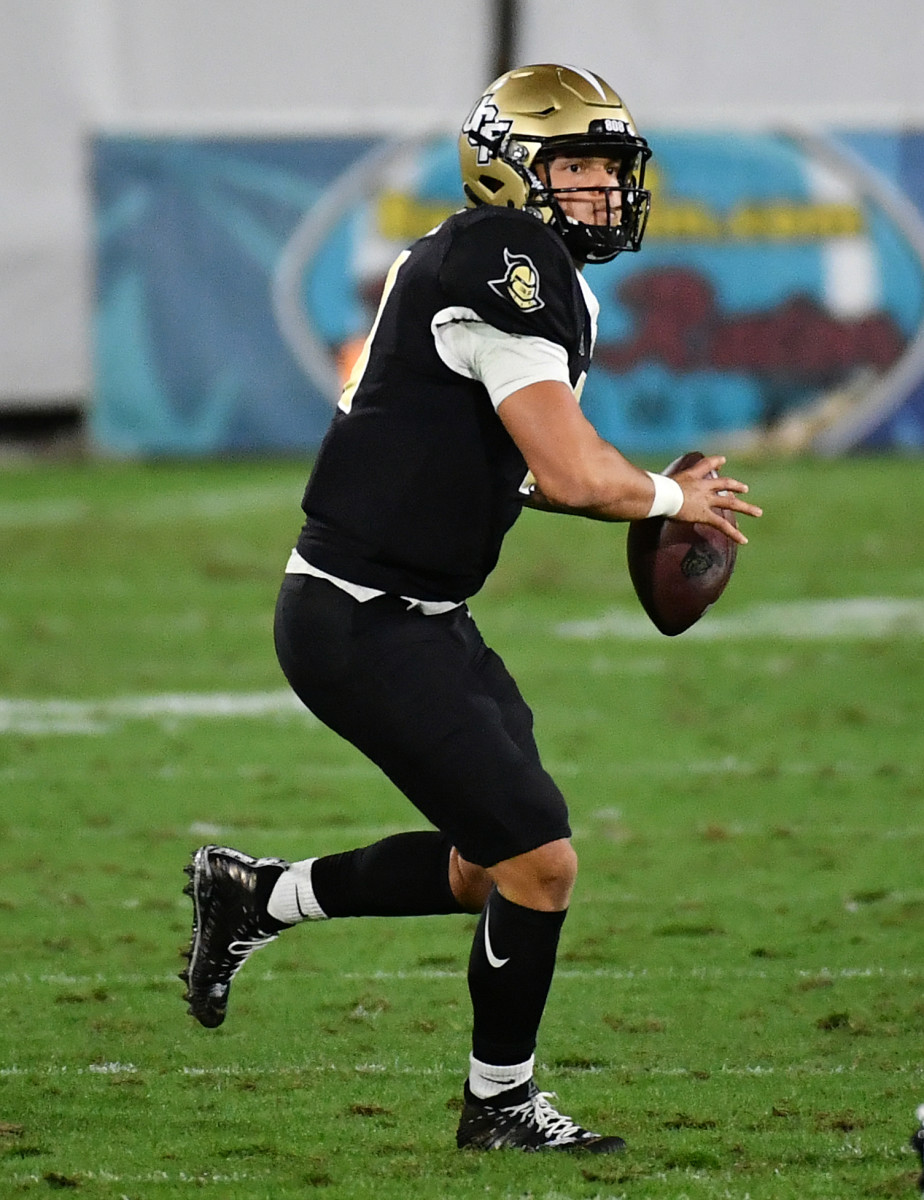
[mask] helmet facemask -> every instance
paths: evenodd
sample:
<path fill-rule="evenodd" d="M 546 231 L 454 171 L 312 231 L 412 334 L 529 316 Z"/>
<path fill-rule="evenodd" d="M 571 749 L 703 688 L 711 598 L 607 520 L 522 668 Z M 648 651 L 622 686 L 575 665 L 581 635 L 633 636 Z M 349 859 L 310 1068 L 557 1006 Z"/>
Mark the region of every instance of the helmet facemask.
<path fill-rule="evenodd" d="M 546 144 L 533 158 L 532 166 L 528 169 L 530 184 L 525 209 L 554 227 L 564 240 L 573 259 L 581 263 L 601 263 L 609 261 L 621 252 L 639 250 L 650 210 L 650 192 L 644 188 L 645 163 L 650 154 L 646 145 L 570 140 L 556 145 Z M 556 157 L 579 158 L 601 158 L 620 162 L 618 172 L 611 186 L 588 186 L 585 182 L 572 187 L 551 186 L 549 162 Z M 603 202 L 603 220 L 593 223 L 582 222 L 567 212 L 568 198 L 572 195 L 586 197 L 591 194 L 601 195 Z"/>

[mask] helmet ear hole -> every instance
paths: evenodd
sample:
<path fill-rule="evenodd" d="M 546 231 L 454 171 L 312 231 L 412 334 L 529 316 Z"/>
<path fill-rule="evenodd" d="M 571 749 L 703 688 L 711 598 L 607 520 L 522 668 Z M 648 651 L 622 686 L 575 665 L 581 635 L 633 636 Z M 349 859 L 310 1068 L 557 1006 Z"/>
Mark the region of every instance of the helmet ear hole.
<path fill-rule="evenodd" d="M 479 175 L 479 181 L 482 186 L 493 194 L 499 192 L 504 186 L 503 182 L 492 176 L 484 175 Z"/>

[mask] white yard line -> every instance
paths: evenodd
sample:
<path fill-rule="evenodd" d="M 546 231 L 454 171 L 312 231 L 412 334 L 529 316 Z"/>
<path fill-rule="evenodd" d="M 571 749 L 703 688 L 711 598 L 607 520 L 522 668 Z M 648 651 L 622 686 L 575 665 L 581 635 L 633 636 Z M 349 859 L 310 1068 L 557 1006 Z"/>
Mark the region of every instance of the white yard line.
<path fill-rule="evenodd" d="M 57 734 L 99 734 L 107 732 L 115 725 L 131 720 L 262 718 L 283 715 L 298 715 L 308 724 L 318 724 L 289 689 L 249 693 L 181 693 L 123 697 L 84 701 L 51 699 L 37 700 L 0 698 L 0 733 Z"/>
<path fill-rule="evenodd" d="M 284 689 L 274 692 L 177 694 L 120 697 L 96 700 L 32 699 L 0 698 L 0 733 L 57 734 L 104 734 L 115 724 L 129 720 L 256 718 L 299 714 L 307 721 L 313 721 L 290 691 Z M 686 640 L 745 640 L 759 637 L 803 641 L 835 639 L 864 640 L 887 638 L 924 639 L 924 599 L 887 597 L 857 597 L 852 598 L 758 604 L 726 616 L 712 611 L 680 637 Z M 637 609 L 619 609 L 591 619 L 563 622 L 554 628 L 555 635 L 565 639 L 596 642 L 604 640 L 651 641 L 663 639 L 645 615 Z M 243 499 L 240 494 L 221 494 L 202 496 L 201 512 L 214 513 Z M 15 506 L 0 506 L 0 525 L 5 514 L 13 520 Z M 36 501 L 38 514 L 58 511 Z M 749 770 L 730 762 L 725 771 Z M 716 770 L 714 763 L 702 769 Z M 651 670 L 662 669 L 659 661 Z"/>
<path fill-rule="evenodd" d="M 257 1064 L 230 1064 L 215 1066 L 185 1066 L 173 1069 L 176 1074 L 195 1077 L 278 1076 L 313 1074 L 372 1074 L 441 1076 L 458 1074 L 459 1063 L 437 1063 L 425 1068 L 391 1060 L 387 1063 L 366 1062 L 357 1064 L 317 1063 L 294 1063 L 271 1067 Z M 778 1066 L 757 1063 L 723 1064 L 715 1068 L 718 1074 L 738 1075 L 831 1076 L 847 1074 L 864 1074 L 864 1068 L 853 1063 L 824 1066 L 813 1064 L 795 1063 Z M 117 1074 L 134 1074 L 143 1069 L 133 1064 L 90 1064 L 86 1065 L 50 1064 L 32 1067 L 0 1066 L 0 1078 L 19 1077 L 51 1077 Z M 571 1068 L 542 1063 L 536 1064 L 543 1073 L 567 1073 L 571 1071 L 594 1074 L 610 1071 L 633 1074 L 646 1078 L 650 1076 L 685 1076 L 693 1073 L 695 1068 L 685 1065 L 657 1067 L 614 1062 L 611 1067 L 594 1066 Z M 901 1075 L 924 1075 L 924 1065 L 917 1060 L 897 1065 L 890 1064 L 888 1070 Z M 881 1068 L 872 1066 L 869 1071 L 880 1074 Z"/>
<path fill-rule="evenodd" d="M 836 639 L 867 640 L 888 637 L 924 639 L 924 599 L 879 596 L 756 604 L 735 613 L 725 614 L 712 610 L 677 640 L 738 640 L 769 637 L 800 641 Z M 595 618 L 565 622 L 554 627 L 556 635 L 565 639 L 592 641 L 607 639 L 634 641 L 662 640 L 662 636 L 639 609 L 620 609 L 607 612 Z"/>
<path fill-rule="evenodd" d="M 26 529 L 102 519 L 115 525 L 143 526 L 179 519 L 222 519 L 256 511 L 291 511 L 297 516 L 301 495 L 299 482 L 295 477 L 237 488 L 179 491 L 136 500 L 129 505 L 108 509 L 104 503 L 79 496 L 0 502 L 0 529 Z"/>
<path fill-rule="evenodd" d="M 224 1185 L 253 1182 L 257 1180 L 266 1181 L 271 1180 L 271 1173 L 269 1169 L 262 1173 L 204 1171 L 200 1173 L 158 1170 L 136 1174 L 122 1174 L 104 1170 L 79 1170 L 74 1173 L 76 1178 L 72 1186 L 77 1187 L 86 1182 L 114 1183 L 132 1186 L 148 1184 L 188 1184 L 195 1188 L 201 1188 L 211 1185 Z M 35 1173 L 10 1176 L 12 1184 L 18 1187 L 48 1182 L 48 1176 Z M 129 1200 L 124 1195 L 121 1200 Z M 71 1186 L 65 1183 L 58 1186 Z"/>
<path fill-rule="evenodd" d="M 89 516 L 90 510 L 85 500 L 75 497 L 59 499 L 41 499 L 30 501 L 8 501 L 0 503 L 0 528 L 7 530 L 37 528 L 71 523 L 83 520 Z"/>
<path fill-rule="evenodd" d="M 716 981 L 773 979 L 784 982 L 787 978 L 799 981 L 825 979 L 835 982 L 862 980 L 924 980 L 924 967 L 885 967 L 866 964 L 833 968 L 822 965 L 810 968 L 778 963 L 769 965 L 728 968 L 704 966 L 692 967 L 558 968 L 555 978 L 583 983 L 590 980 L 633 981 Z M 166 983 L 179 988 L 176 973 L 150 974 L 135 972 L 77 974 L 50 972 L 7 972 L 0 975 L 0 988 L 20 989 L 42 987 L 148 987 Z M 337 979 L 358 982 L 416 982 L 466 978 L 463 953 L 458 968 L 416 968 L 404 970 L 334 971 L 329 974 Z M 268 970 L 250 976 L 260 982 L 271 983 L 280 978 L 276 972 Z M 311 978 L 319 979 L 318 972 L 311 970 Z"/>

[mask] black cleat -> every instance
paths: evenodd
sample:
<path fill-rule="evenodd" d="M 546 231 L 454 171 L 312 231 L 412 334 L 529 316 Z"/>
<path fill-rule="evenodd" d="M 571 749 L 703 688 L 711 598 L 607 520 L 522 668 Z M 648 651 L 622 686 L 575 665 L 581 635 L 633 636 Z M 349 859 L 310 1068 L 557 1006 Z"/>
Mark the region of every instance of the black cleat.
<path fill-rule="evenodd" d="M 231 848 L 208 845 L 197 850 L 184 870 L 190 879 L 183 892 L 192 898 L 194 909 L 191 941 L 187 952 L 188 967 L 178 975 L 188 986 L 183 998 L 189 1002 L 188 1010 L 203 1026 L 214 1028 L 225 1020 L 230 985 L 235 975 L 254 951 L 275 940 L 281 930 L 290 927 L 268 916 L 266 906 L 275 883 L 289 864 L 284 860 L 272 858 L 254 858 Z"/>
<path fill-rule="evenodd" d="M 548 1100 L 555 1093 L 540 1093 L 533 1081 L 486 1102 L 473 1096 L 467 1084 L 465 1088 L 465 1102 L 457 1133 L 457 1147 L 484 1150 L 515 1148 L 530 1152 L 546 1150 L 569 1151 L 586 1151 L 592 1153 L 616 1153 L 625 1149 L 625 1141 L 617 1136 L 604 1136 L 584 1129 L 556 1110 Z M 508 1101 L 499 1105 L 498 1100 Z"/>

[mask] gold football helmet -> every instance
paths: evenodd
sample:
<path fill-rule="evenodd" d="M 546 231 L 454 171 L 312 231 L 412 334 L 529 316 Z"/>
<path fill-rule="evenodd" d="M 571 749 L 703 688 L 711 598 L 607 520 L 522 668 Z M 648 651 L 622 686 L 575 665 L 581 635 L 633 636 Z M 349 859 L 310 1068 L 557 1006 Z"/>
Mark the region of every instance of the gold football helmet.
<path fill-rule="evenodd" d="M 459 140 L 460 166 L 465 193 L 471 205 L 488 204 L 516 208 L 530 213 L 559 231 L 575 261 L 593 263 L 608 261 L 621 251 L 636 251 L 640 246 L 650 207 L 650 192 L 644 189 L 644 166 L 651 153 L 621 99 L 603 79 L 586 69 L 543 63 L 509 70 L 487 88 L 464 123 Z M 609 218 L 606 225 L 586 225 L 566 215 L 557 197 L 564 192 L 587 189 L 552 189 L 542 161 L 560 153 L 613 157 L 620 161 L 619 186 L 605 188 Z M 613 202 L 619 192 L 619 205 Z"/>

